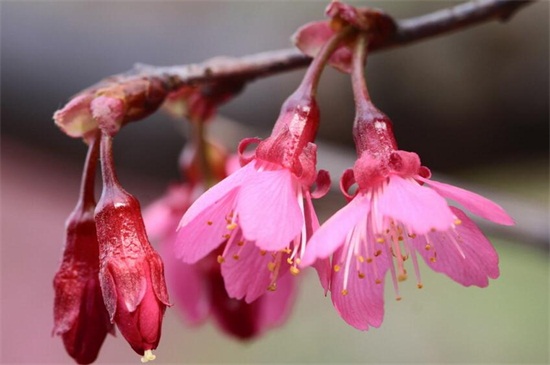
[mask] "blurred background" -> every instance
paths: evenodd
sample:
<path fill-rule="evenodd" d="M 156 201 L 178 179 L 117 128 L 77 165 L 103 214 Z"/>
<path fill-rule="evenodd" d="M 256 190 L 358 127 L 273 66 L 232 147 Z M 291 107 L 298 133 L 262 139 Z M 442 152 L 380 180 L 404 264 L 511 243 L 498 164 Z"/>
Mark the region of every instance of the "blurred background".
<path fill-rule="evenodd" d="M 484 225 L 501 256 L 501 276 L 486 289 L 464 288 L 423 267 L 424 290 L 418 291 L 412 281 L 402 286 L 404 300 L 396 303 L 387 292 L 386 317 L 382 328 L 363 333 L 348 327 L 336 314 L 311 272 L 305 275 L 297 304 L 288 324 L 251 343 L 242 344 L 219 333 L 211 323 L 197 329 L 186 327 L 172 308 L 168 312 L 156 363 L 549 363 L 549 281 L 548 276 L 549 2 L 541 1 L 522 10 L 507 23 L 488 23 L 449 35 L 371 55 L 367 70 L 370 92 L 376 104 L 392 118 L 400 148 L 417 152 L 438 177 L 484 194 L 503 205 L 517 219 L 517 227 L 504 229 Z M 52 278 L 58 267 L 64 233 L 64 220 L 75 205 L 86 146 L 65 136 L 53 125 L 52 114 L 74 94 L 105 77 L 128 70 L 137 62 L 159 65 L 196 63 L 218 55 L 237 56 L 290 47 L 289 36 L 303 23 L 323 18 L 324 2 L 240 2 L 236 1 L 128 2 L 1 2 L 1 157 L 2 161 L 1 210 L 1 363 L 71 363 L 59 338 L 51 338 L 53 293 Z M 181 124 L 158 112 L 147 120 L 127 126 L 116 139 L 115 156 L 123 185 L 145 205 L 163 193 L 168 182 L 178 178 L 177 158 L 185 138 Z M 267 136 L 282 102 L 296 87 L 304 71 L 300 70 L 253 82 L 238 98 L 220 110 L 224 117 L 211 131 L 231 145 L 244 136 Z M 354 112 L 349 77 L 327 69 L 320 86 L 319 101 L 322 113 L 319 166 L 330 170 L 335 181 L 354 161 L 351 129 Z M 353 3 L 381 7 L 399 20 L 457 4 L 449 1 L 370 1 Z M 121 337 L 107 339 L 97 363 L 136 363 L 137 357 Z M 322 221 L 345 202 L 335 193 L 319 203 Z"/>

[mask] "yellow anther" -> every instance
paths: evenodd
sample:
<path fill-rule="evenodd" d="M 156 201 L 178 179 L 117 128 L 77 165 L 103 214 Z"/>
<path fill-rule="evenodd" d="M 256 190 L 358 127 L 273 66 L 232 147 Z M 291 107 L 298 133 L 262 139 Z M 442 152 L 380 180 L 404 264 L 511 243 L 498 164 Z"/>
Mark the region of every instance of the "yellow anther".
<path fill-rule="evenodd" d="M 222 255 L 218 255 L 217 260 L 218 263 L 221 264 L 224 262 L 225 262 L 225 259 Z"/>
<path fill-rule="evenodd" d="M 290 269 L 290 273 L 294 275 L 298 275 L 300 271 L 297 267 L 293 266 L 291 266 Z"/>
<path fill-rule="evenodd" d="M 273 272 L 276 266 L 276 263 L 274 262 L 268 262 L 267 266 L 268 270 L 272 272 L 272 270 Z"/>
<path fill-rule="evenodd" d="M 334 269 L 335 272 L 338 272 L 340 270 L 340 266 L 338 265 L 334 265 L 333 269 Z"/>
<path fill-rule="evenodd" d="M 382 282 L 382 280 L 380 279 L 375 279 L 375 284 L 381 284 Z"/>
<path fill-rule="evenodd" d="M 409 257 L 409 255 L 402 255 L 402 261 L 406 261 Z"/>
<path fill-rule="evenodd" d="M 422 289 L 423 288 L 423 284 L 422 283 L 418 283 L 417 286 L 418 289 Z"/>
<path fill-rule="evenodd" d="M 406 280 L 408 276 L 407 275 L 406 273 L 401 273 L 403 274 L 399 274 L 398 277 L 398 281 L 401 282 Z"/>
<path fill-rule="evenodd" d="M 238 254 L 236 254 L 232 256 L 234 258 L 232 259 L 238 260 L 240 258 Z"/>
<path fill-rule="evenodd" d="M 379 237 L 377 239 L 376 237 L 376 242 L 383 244 L 385 241 L 383 238 Z"/>
<path fill-rule="evenodd" d="M 156 357 L 152 352 L 152 350 L 145 350 L 144 352 L 144 356 L 140 358 L 142 363 L 147 363 L 148 361 L 152 361 L 156 359 Z"/>
<path fill-rule="evenodd" d="M 357 257 L 359 262 L 363 263 L 365 260 L 366 259 L 362 256 L 360 255 Z"/>
<path fill-rule="evenodd" d="M 261 256 L 265 256 L 267 252 L 268 251 L 262 250 L 261 249 L 260 254 Z"/>
<path fill-rule="evenodd" d="M 271 283 L 273 284 L 270 284 L 267 288 L 268 291 L 276 291 L 277 288 L 276 283 Z"/>
<path fill-rule="evenodd" d="M 381 250 L 377 250 L 374 255 L 376 257 L 380 256 L 382 253 L 382 251 Z"/>
<path fill-rule="evenodd" d="M 341 292 L 341 294 L 345 296 L 346 295 L 348 294 L 348 290 L 347 289 L 343 289 Z"/>
<path fill-rule="evenodd" d="M 457 225 L 463 224 L 461 223 L 463 222 L 459 219 L 455 219 L 454 224 Z"/>
<path fill-rule="evenodd" d="M 245 243 L 245 241 L 241 241 L 243 240 L 240 241 L 236 244 L 240 247 L 242 247 Z"/>
<path fill-rule="evenodd" d="M 397 296 L 396 299 L 396 301 L 401 301 L 402 299 L 402 297 L 401 296 Z"/>
<path fill-rule="evenodd" d="M 296 264 L 298 264 L 302 261 L 301 260 L 300 258 L 295 258 L 295 260 L 294 260 Z"/>
<path fill-rule="evenodd" d="M 432 246 L 430 244 L 426 244 L 425 246 L 425 250 L 430 250 Z"/>
<path fill-rule="evenodd" d="M 408 234 L 409 237 L 414 239 L 415 238 L 418 236 L 415 234 Z"/>
<path fill-rule="evenodd" d="M 235 230 L 233 229 L 237 228 L 237 224 L 234 222 L 229 223 L 226 227 L 229 230 Z"/>
<path fill-rule="evenodd" d="M 361 272 L 358 272 L 358 276 L 360 280 L 361 279 L 365 278 L 365 274 Z"/>
<path fill-rule="evenodd" d="M 372 263 L 373 259 L 369 257 L 366 259 L 367 264 L 368 263 Z"/>
<path fill-rule="evenodd" d="M 287 254 L 289 254 L 293 251 L 291 249 L 287 247 L 288 248 L 286 248 L 281 251 Z"/>
<path fill-rule="evenodd" d="M 230 234 L 224 234 L 223 233 L 222 238 L 227 239 L 231 238 L 230 237 Z"/>
<path fill-rule="evenodd" d="M 436 257 L 431 257 L 430 260 L 433 264 L 434 263 L 436 262 Z"/>
<path fill-rule="evenodd" d="M 293 264 L 293 260 L 289 257 L 288 256 L 287 260 L 286 260 L 289 265 L 292 265 Z"/>
<path fill-rule="evenodd" d="M 211 221 L 207 221 L 207 225 L 209 225 L 209 226 L 213 224 L 213 222 Z"/>
<path fill-rule="evenodd" d="M 403 236 L 399 235 L 401 236 L 398 236 L 398 240 L 401 241 L 405 240 L 404 239 Z"/>

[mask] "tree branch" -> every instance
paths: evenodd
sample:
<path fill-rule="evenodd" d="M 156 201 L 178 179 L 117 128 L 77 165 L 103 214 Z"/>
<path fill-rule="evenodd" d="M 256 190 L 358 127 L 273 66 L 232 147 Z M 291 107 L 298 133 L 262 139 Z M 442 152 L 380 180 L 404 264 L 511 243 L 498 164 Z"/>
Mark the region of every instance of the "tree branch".
<path fill-rule="evenodd" d="M 282 72 L 304 67 L 310 63 L 311 58 L 302 54 L 298 49 L 285 49 L 246 56 L 239 58 L 218 57 L 199 64 L 165 67 L 158 67 L 140 64 L 136 65 L 129 74 L 153 77 L 161 79 L 170 91 L 175 90 L 184 85 L 211 81 L 227 78 L 237 78 L 248 81 Z M 456 6 L 417 17 L 397 21 L 397 29 L 394 35 L 371 52 L 387 48 L 405 45 L 415 41 L 433 37 L 492 20 L 506 21 L 521 8 L 532 3 L 532 0 L 523 1 L 513 0 L 473 0 Z"/>

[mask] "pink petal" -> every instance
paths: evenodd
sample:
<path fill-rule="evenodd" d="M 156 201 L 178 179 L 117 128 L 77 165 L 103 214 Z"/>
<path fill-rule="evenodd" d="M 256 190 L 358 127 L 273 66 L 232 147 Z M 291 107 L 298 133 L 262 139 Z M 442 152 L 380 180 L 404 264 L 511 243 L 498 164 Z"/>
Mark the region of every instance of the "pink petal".
<path fill-rule="evenodd" d="M 370 200 L 363 194 L 358 194 L 354 199 L 343 208 L 336 213 L 315 232 L 308 243 L 304 257 L 302 258 L 301 265 L 303 267 L 311 265 L 315 260 L 327 258 L 343 244 L 347 234 L 357 223 L 362 217 L 366 217 L 370 208 Z"/>
<path fill-rule="evenodd" d="M 161 240 L 174 234 L 182 216 L 192 202 L 192 188 L 188 185 L 183 183 L 170 186 L 165 195 L 144 209 L 142 214 L 148 236 L 152 241 Z"/>
<path fill-rule="evenodd" d="M 291 172 L 285 168 L 280 170 L 258 171 L 250 176 L 249 180 L 241 187 L 237 203 L 237 210 L 240 224 L 244 236 L 247 240 L 254 241 L 257 247 L 269 251 L 278 251 L 287 247 L 294 238 L 299 235 L 304 222 L 304 218 L 298 205 L 297 196 L 297 183 L 293 178 Z"/>
<path fill-rule="evenodd" d="M 233 209 L 238 192 L 238 189 L 233 189 L 223 197 L 201 211 L 191 220 L 185 224 L 180 226 L 175 242 L 174 247 L 176 256 L 187 263 L 194 263 L 203 258 L 227 239 L 223 236 L 228 233 L 226 217 Z"/>
<path fill-rule="evenodd" d="M 197 199 L 186 212 L 183 216 L 180 222 L 180 228 L 196 218 L 200 213 L 216 204 L 229 193 L 240 187 L 243 181 L 247 180 L 255 171 L 253 164 L 248 164 L 235 172 L 208 190 Z"/>
<path fill-rule="evenodd" d="M 337 272 L 333 272 L 331 287 L 331 295 L 333 304 L 341 317 L 350 325 L 360 330 L 368 330 L 370 326 L 375 327 L 379 327 L 383 321 L 384 313 L 384 277 L 387 269 L 385 253 L 374 259 L 378 265 L 378 274 L 375 273 L 375 263 L 365 263 L 361 266 L 366 269 L 364 273 L 365 277 L 361 279 L 354 267 L 350 271 L 347 286 L 347 294 L 343 296 L 344 284 L 344 267 Z M 343 262 L 345 259 L 345 249 L 339 248 L 334 255 L 333 262 Z M 381 281 L 378 285 L 375 281 L 377 276 Z"/>
<path fill-rule="evenodd" d="M 412 179 L 404 179 L 396 175 L 391 175 L 388 184 L 384 189 L 377 202 L 378 212 L 383 215 L 391 218 L 404 224 L 407 229 L 416 234 L 423 234 L 428 232 L 433 229 L 438 230 L 447 230 L 453 223 L 454 217 L 445 199 L 432 190 L 422 186 Z"/>
<path fill-rule="evenodd" d="M 269 292 L 262 296 L 255 302 L 253 304 L 258 303 L 257 325 L 260 334 L 265 331 L 265 330 L 279 326 L 285 323 L 289 315 L 296 298 L 296 278 L 291 275 L 284 275 L 277 281 L 277 289 L 273 292 Z"/>
<path fill-rule="evenodd" d="M 163 256 L 165 267 L 166 276 L 165 277 L 167 286 L 170 288 L 170 292 L 175 301 L 176 308 L 179 309 L 185 320 L 192 325 L 197 325 L 204 321 L 210 312 L 210 304 L 204 276 L 201 272 L 200 263 L 193 265 L 186 264 L 175 258 L 171 251 L 172 247 L 163 246 Z"/>
<path fill-rule="evenodd" d="M 312 203 L 310 194 L 306 191 L 304 200 L 305 202 L 304 211 L 305 215 L 306 225 L 306 230 L 307 238 L 312 237 L 313 233 L 319 229 L 319 222 L 317 217 Z M 330 261 L 327 257 L 326 259 L 317 259 L 313 264 L 313 266 L 317 272 L 321 284 L 325 291 L 325 296 L 329 290 L 331 269 Z"/>
<path fill-rule="evenodd" d="M 430 249 L 426 250 L 426 237 L 418 237 L 413 240 L 413 244 L 428 266 L 434 270 L 445 274 L 455 281 L 465 286 L 473 285 L 483 287 L 488 286 L 488 278 L 496 279 L 499 275 L 498 255 L 489 241 L 478 228 L 475 223 L 471 220 L 460 209 L 452 207 L 452 211 L 461 222 L 456 228 L 455 233 L 451 230 L 444 232 L 433 232 L 428 235 L 429 239 Z M 434 256 L 435 251 L 435 262 L 430 261 Z"/>
<path fill-rule="evenodd" d="M 159 200 L 148 206 L 143 212 L 143 219 L 148 237 L 153 241 L 159 240 L 169 235 L 171 231 L 175 232 L 179 219 L 174 216 L 172 208 L 163 200 Z"/>
<path fill-rule="evenodd" d="M 514 220 L 506 213 L 502 207 L 488 199 L 472 192 L 455 186 L 418 177 L 418 179 L 426 183 L 441 195 L 449 199 L 454 200 L 476 215 L 496 223 L 504 225 L 514 225 Z"/>
<path fill-rule="evenodd" d="M 221 265 L 221 271 L 224 278 L 226 289 L 229 296 L 233 298 L 240 299 L 244 298 L 247 303 L 251 303 L 263 294 L 267 293 L 267 289 L 271 282 L 270 277 L 271 272 L 268 269 L 268 264 L 273 257 L 269 254 L 261 255 L 260 251 L 253 243 L 248 241 L 242 247 L 234 244 L 228 249 L 225 261 Z M 238 255 L 238 259 L 234 259 L 233 255 Z"/>

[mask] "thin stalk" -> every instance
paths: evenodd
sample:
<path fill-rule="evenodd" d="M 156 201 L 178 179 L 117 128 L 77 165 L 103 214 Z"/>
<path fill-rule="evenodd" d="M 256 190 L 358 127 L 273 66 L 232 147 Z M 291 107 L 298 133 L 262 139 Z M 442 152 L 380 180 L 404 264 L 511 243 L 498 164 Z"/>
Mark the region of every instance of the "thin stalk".
<path fill-rule="evenodd" d="M 331 56 L 346 38 L 351 35 L 356 31 L 352 26 L 347 26 L 332 36 L 323 46 L 317 55 L 313 59 L 305 74 L 303 79 L 298 89 L 305 91 L 309 91 L 312 98 L 315 98 L 320 77 L 325 66 Z"/>
<path fill-rule="evenodd" d="M 79 197 L 79 202 L 84 210 L 94 207 L 96 203 L 95 198 L 95 181 L 97 162 L 99 151 L 100 134 L 98 131 L 89 144 L 88 150 L 85 161 L 82 176 Z"/>
<path fill-rule="evenodd" d="M 105 133 L 102 133 L 101 138 L 100 148 L 101 162 L 102 176 L 104 188 L 109 187 L 119 186 L 120 184 L 117 177 L 114 165 L 112 146 L 112 141 L 113 137 Z"/>
<path fill-rule="evenodd" d="M 365 69 L 367 54 L 368 38 L 367 34 L 361 33 L 356 39 L 353 55 L 352 64 L 352 71 L 351 76 L 354 99 L 357 115 L 364 114 L 367 110 L 372 109 L 371 99 L 367 88 L 366 81 Z"/>
<path fill-rule="evenodd" d="M 194 140 L 197 146 L 198 162 L 198 166 L 200 174 L 203 178 L 204 184 L 207 189 L 213 186 L 216 182 L 213 177 L 212 169 L 210 165 L 210 160 L 208 154 L 209 153 L 205 137 L 206 135 L 206 127 L 204 121 L 194 121 L 190 124 L 192 124 Z"/>

